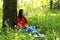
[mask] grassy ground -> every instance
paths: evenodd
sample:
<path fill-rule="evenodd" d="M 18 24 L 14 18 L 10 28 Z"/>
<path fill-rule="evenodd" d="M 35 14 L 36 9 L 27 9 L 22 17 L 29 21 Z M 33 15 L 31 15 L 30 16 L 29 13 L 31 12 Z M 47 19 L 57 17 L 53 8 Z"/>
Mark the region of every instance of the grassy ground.
<path fill-rule="evenodd" d="M 33 26 L 33 25 L 36 26 L 37 29 L 41 33 L 45 35 L 45 37 L 44 38 L 40 38 L 40 37 L 36 38 L 33 36 L 33 33 L 31 32 L 30 33 L 26 33 L 22 31 L 23 29 L 22 28 L 20 30 L 15 30 L 14 32 L 12 29 L 9 28 L 8 24 L 6 30 L 3 32 L 0 30 L 0 40 L 60 40 L 60 11 L 56 10 L 54 12 L 53 10 L 50 11 L 47 6 L 44 6 L 45 5 L 45 3 L 47 4 L 48 3 L 48 6 L 49 6 L 49 2 L 45 2 L 44 0 L 43 1 L 44 4 L 42 5 L 42 3 L 40 4 L 40 0 L 39 1 L 36 1 L 37 0 L 31 1 L 27 3 L 27 2 L 22 2 L 18 4 L 18 9 L 20 9 L 20 8 L 24 8 L 25 12 L 27 16 L 27 18 L 29 22 L 29 24 L 28 24 L 29 26 Z M 0 1 L 0 29 L 2 28 L 2 10 L 3 9 L 2 6 L 4 6 L 2 5 L 3 3 L 2 1 Z M 35 3 L 35 1 L 37 2 Z M 42 10 L 40 10 L 41 8 Z M 38 4 L 39 4 L 39 5 Z M 42 6 L 42 7 L 41 7 Z M 42 8 L 43 8 L 43 9 Z"/>
<path fill-rule="evenodd" d="M 60 40 L 60 11 L 55 11 L 55 12 L 49 10 L 44 12 L 39 12 L 37 14 L 33 14 L 31 15 L 29 14 L 27 15 L 27 17 L 29 21 L 29 24 L 27 25 L 32 26 L 32 25 L 36 26 L 37 30 L 41 33 L 43 33 L 46 36 L 44 38 L 40 38 L 40 37 L 36 38 L 33 36 L 33 33 L 31 32 L 30 33 L 25 33 L 26 32 L 20 31 L 24 29 L 16 30 L 14 31 L 8 27 L 8 25 L 7 25 L 7 28 L 5 32 L 0 31 L 0 40 Z M 1 23 L 2 19 L 0 18 L 0 23 Z M 1 16 L 0 16 L 1 17 Z M 1 25 L 1 24 L 0 25 Z"/>

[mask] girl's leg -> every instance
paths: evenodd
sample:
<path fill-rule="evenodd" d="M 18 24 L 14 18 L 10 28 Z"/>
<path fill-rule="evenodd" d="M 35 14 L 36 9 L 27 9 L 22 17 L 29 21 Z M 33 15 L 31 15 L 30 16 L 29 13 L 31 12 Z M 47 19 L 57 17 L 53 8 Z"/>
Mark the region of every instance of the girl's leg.
<path fill-rule="evenodd" d="M 30 30 L 30 28 L 28 27 L 24 30 L 27 32 L 31 31 Z"/>
<path fill-rule="evenodd" d="M 36 29 L 35 26 L 33 26 L 26 28 L 25 32 L 26 31 L 27 32 L 32 31 L 35 35 L 39 35 L 39 33 Z"/>
<path fill-rule="evenodd" d="M 39 36 L 39 32 L 37 30 L 33 30 L 34 34 L 38 36 Z"/>
<path fill-rule="evenodd" d="M 35 26 L 30 26 L 32 27 L 28 27 L 24 30 L 27 32 L 35 30 Z"/>
<path fill-rule="evenodd" d="M 39 35 L 39 31 L 38 33 L 35 27 L 35 26 L 32 26 L 25 29 L 26 32 L 32 31 L 34 34 Z"/>
<path fill-rule="evenodd" d="M 39 35 L 39 32 L 37 31 L 35 26 L 32 26 L 32 29 L 34 30 L 30 30 L 35 33 L 33 34 Z"/>
<path fill-rule="evenodd" d="M 26 28 L 25 32 L 26 31 L 27 32 L 31 31 L 37 36 L 44 37 L 44 35 L 39 33 L 36 29 L 35 26 L 30 27 Z"/>

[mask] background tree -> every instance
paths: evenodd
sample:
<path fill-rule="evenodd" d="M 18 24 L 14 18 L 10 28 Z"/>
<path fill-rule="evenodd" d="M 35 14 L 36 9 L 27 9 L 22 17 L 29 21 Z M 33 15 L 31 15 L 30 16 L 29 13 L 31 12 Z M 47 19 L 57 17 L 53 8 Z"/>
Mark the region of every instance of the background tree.
<path fill-rule="evenodd" d="M 60 0 L 56 0 L 58 1 L 55 1 L 53 6 L 55 7 L 53 8 L 59 10 L 60 8 Z"/>
<path fill-rule="evenodd" d="M 17 11 L 17 0 L 3 0 L 3 27 L 1 28 L 5 28 L 5 26 L 4 22 L 8 19 L 10 20 L 8 22 L 12 29 L 13 27 L 14 29 L 14 24 L 16 24 Z"/>
<path fill-rule="evenodd" d="M 50 0 L 50 9 L 52 9 L 53 1 L 54 0 Z"/>
<path fill-rule="evenodd" d="M 60 3 L 59 2 L 60 0 L 57 1 L 58 5 L 58 9 L 60 9 Z"/>

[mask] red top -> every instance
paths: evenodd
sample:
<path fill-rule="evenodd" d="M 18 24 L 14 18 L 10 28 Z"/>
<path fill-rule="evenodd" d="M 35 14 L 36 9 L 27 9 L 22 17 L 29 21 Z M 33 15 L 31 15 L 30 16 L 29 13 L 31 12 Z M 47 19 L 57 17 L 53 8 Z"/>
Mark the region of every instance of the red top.
<path fill-rule="evenodd" d="M 27 17 L 25 17 L 21 19 L 18 17 L 17 18 L 17 25 L 20 29 L 20 23 L 25 30 L 26 26 L 25 24 L 28 24 L 28 20 L 25 18 Z"/>

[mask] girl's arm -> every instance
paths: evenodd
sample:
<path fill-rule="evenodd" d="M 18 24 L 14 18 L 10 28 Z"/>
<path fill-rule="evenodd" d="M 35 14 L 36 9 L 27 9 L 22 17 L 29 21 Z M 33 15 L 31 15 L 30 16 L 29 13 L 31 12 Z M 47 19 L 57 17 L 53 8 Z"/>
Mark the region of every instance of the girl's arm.
<path fill-rule="evenodd" d="M 17 29 L 20 29 L 20 20 L 21 19 L 17 18 Z"/>
<path fill-rule="evenodd" d="M 27 21 L 26 17 L 24 17 L 26 25 L 27 23 L 28 25 L 28 19 Z"/>

